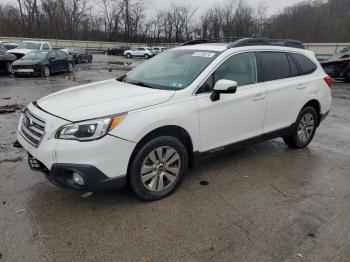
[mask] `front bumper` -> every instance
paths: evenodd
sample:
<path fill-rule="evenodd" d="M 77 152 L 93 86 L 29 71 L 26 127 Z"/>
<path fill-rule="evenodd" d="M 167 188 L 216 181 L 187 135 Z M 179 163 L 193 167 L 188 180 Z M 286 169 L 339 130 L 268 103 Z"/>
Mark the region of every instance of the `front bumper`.
<path fill-rule="evenodd" d="M 24 137 L 19 128 L 17 136 L 19 142 L 29 154 L 29 160 L 32 159 L 32 168 L 46 173 L 46 177 L 55 184 L 62 187 L 67 187 L 79 190 L 90 191 L 101 191 L 120 187 L 126 184 L 126 175 L 130 157 L 135 147 L 136 143 L 109 135 L 97 140 L 86 142 L 82 142 L 71 140 L 65 140 L 55 139 L 56 130 L 61 126 L 68 122 L 48 114 L 31 104 L 27 107 L 31 112 L 45 121 L 45 133 L 39 145 L 36 147 L 30 144 Z M 72 183 L 72 172 L 76 172 L 81 175 L 86 183 L 82 186 Z"/>

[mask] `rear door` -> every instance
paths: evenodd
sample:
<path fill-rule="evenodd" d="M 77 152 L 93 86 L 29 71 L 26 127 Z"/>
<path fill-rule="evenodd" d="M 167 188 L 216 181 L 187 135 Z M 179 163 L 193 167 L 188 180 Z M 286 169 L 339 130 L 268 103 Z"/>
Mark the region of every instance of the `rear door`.
<path fill-rule="evenodd" d="M 259 53 L 260 75 L 260 80 L 266 89 L 267 103 L 266 113 L 263 130 L 263 133 L 267 133 L 289 127 L 289 126 L 295 122 L 298 108 L 300 103 L 301 93 L 305 88 L 305 87 L 300 76 L 301 75 L 300 71 L 295 62 L 287 52 L 265 51 Z"/>

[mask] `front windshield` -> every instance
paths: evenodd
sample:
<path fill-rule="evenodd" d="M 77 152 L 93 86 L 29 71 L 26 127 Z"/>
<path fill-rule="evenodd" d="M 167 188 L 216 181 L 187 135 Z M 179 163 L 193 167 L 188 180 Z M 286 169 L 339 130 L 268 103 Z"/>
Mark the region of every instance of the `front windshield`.
<path fill-rule="evenodd" d="M 45 58 L 47 56 L 48 52 L 44 52 L 32 51 L 34 52 L 30 52 L 23 57 L 22 59 L 25 60 L 36 60 Z"/>
<path fill-rule="evenodd" d="M 183 89 L 190 85 L 203 70 L 217 57 L 218 53 L 210 51 L 175 49 L 159 54 L 147 62 L 144 63 L 137 67 L 127 75 L 125 82 L 131 83 L 133 84 L 147 86 L 153 88 L 172 90 L 176 90 Z"/>
<path fill-rule="evenodd" d="M 41 45 L 40 43 L 28 42 L 23 42 L 16 48 L 21 49 L 28 49 L 39 50 Z"/>

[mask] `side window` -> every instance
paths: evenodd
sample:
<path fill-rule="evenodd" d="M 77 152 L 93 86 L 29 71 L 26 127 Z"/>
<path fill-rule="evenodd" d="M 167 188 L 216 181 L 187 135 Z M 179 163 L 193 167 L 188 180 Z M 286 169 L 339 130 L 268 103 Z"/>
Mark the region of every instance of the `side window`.
<path fill-rule="evenodd" d="M 56 59 L 57 57 L 57 56 L 56 52 L 52 51 L 50 53 L 49 51 L 48 58 L 51 59 Z"/>
<path fill-rule="evenodd" d="M 309 59 L 303 55 L 295 53 L 291 54 L 299 65 L 304 75 L 313 73 L 317 68 L 317 66 Z"/>
<path fill-rule="evenodd" d="M 290 67 L 290 76 L 293 77 L 301 75 L 301 74 L 297 66 L 294 61 L 290 55 L 286 55 L 288 56 L 288 59 Z"/>
<path fill-rule="evenodd" d="M 229 58 L 219 66 L 216 70 L 204 83 L 199 89 L 197 93 L 203 93 L 210 92 L 213 88 L 216 82 L 222 79 L 232 80 L 237 82 L 238 86 L 242 86 L 257 83 L 257 67 L 255 53 L 250 52 L 248 53 L 244 53 L 235 55 Z"/>
<path fill-rule="evenodd" d="M 66 54 L 65 53 L 60 51 L 56 51 L 56 55 L 57 54 L 59 59 L 65 59 L 66 58 Z"/>
<path fill-rule="evenodd" d="M 291 73 L 290 72 L 290 68 L 288 58 L 286 53 L 274 52 L 262 52 L 260 53 L 261 63 L 261 71 L 262 81 L 269 81 L 287 78 L 290 77 Z"/>
<path fill-rule="evenodd" d="M 50 50 L 49 45 L 45 43 L 44 42 L 42 49 L 43 50 Z"/>

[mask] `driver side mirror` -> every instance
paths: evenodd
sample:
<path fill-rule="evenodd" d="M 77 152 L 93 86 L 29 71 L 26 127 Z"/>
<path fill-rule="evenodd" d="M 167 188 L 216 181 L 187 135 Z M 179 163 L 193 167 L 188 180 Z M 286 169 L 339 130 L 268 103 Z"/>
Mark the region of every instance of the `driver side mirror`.
<path fill-rule="evenodd" d="M 213 102 L 219 100 L 220 98 L 220 94 L 222 93 L 227 94 L 231 94 L 236 93 L 238 84 L 237 83 L 236 81 L 226 80 L 227 79 L 222 79 L 218 81 L 217 81 L 213 89 L 212 93 L 210 97 Z"/>

